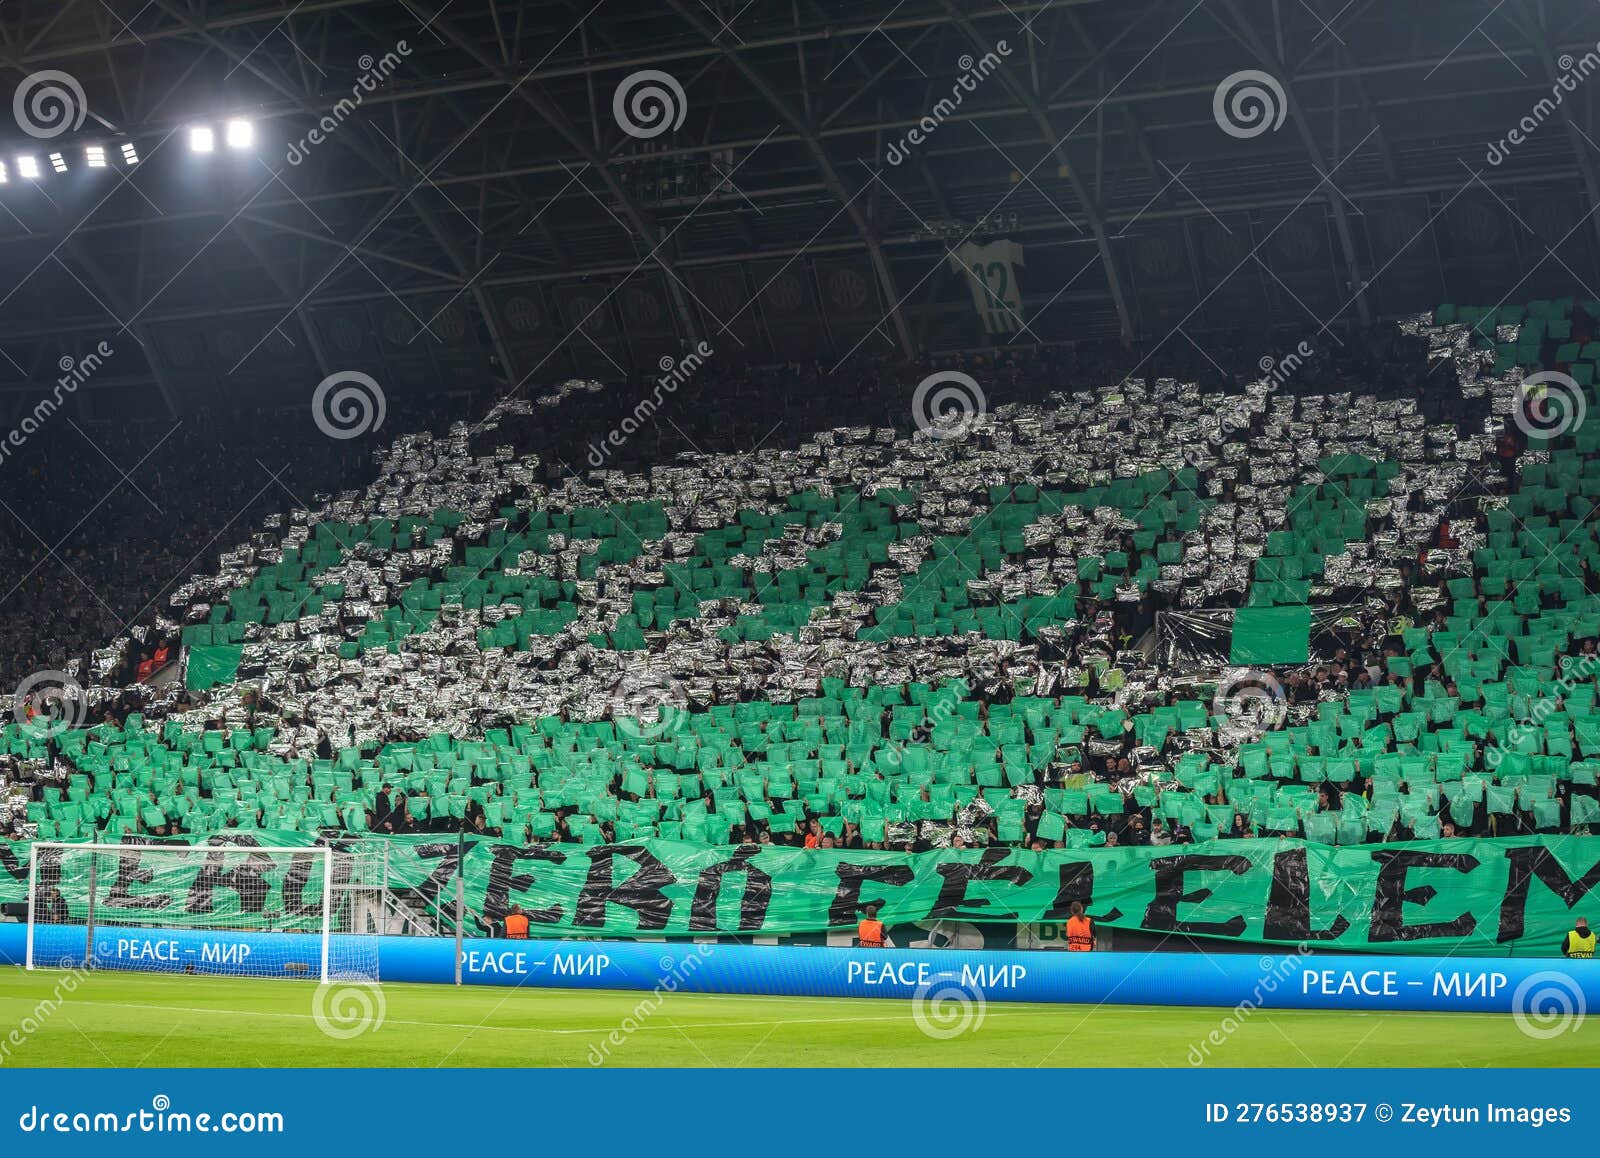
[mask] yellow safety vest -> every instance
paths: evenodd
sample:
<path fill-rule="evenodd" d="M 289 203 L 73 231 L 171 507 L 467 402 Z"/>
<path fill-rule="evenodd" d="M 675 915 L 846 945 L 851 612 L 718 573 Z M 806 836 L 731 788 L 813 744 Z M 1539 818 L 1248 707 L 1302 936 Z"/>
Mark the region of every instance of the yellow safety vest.
<path fill-rule="evenodd" d="M 1587 937 L 1580 937 L 1575 930 L 1567 932 L 1567 956 L 1574 958 L 1593 958 L 1595 954 L 1597 936 L 1592 930 Z"/>

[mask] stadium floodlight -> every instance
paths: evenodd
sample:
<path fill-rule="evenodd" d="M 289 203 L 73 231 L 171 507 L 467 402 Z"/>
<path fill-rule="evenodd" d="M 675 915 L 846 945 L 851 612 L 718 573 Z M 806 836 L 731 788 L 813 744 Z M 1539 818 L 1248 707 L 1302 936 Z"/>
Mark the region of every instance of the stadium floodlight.
<path fill-rule="evenodd" d="M 215 148 L 215 132 L 210 126 L 192 126 L 189 131 L 189 146 L 192 153 L 212 153 Z"/>
<path fill-rule="evenodd" d="M 87 167 L 92 168 L 106 168 L 106 161 L 104 147 L 100 145 L 88 145 L 85 151 Z"/>
<path fill-rule="evenodd" d="M 30 969 L 87 961 L 95 968 L 348 982 L 378 982 L 378 936 L 363 932 L 383 913 L 381 850 L 343 851 L 325 847 L 69 844 L 36 840 L 30 848 L 25 966 Z M 150 891 L 130 899 L 123 889 L 127 881 L 141 881 Z M 114 939 L 96 932 L 114 926 Z"/>
<path fill-rule="evenodd" d="M 16 161 L 19 177 L 26 180 L 37 180 L 41 175 L 39 163 L 36 157 L 29 155 L 17 155 Z"/>
<path fill-rule="evenodd" d="M 138 163 L 139 159 L 136 148 L 132 142 L 126 142 L 121 145 L 121 151 L 125 164 L 130 166 Z"/>
<path fill-rule="evenodd" d="M 57 173 L 66 173 L 68 170 L 67 164 L 62 154 L 57 151 L 48 155 L 53 169 Z"/>
<path fill-rule="evenodd" d="M 252 147 L 254 143 L 254 131 L 252 122 L 240 119 L 234 119 L 227 122 L 225 129 L 225 139 L 228 147 L 234 149 L 247 149 Z"/>
<path fill-rule="evenodd" d="M 0 186 L 9 183 L 9 177 L 6 165 L 2 162 L 0 162 Z"/>

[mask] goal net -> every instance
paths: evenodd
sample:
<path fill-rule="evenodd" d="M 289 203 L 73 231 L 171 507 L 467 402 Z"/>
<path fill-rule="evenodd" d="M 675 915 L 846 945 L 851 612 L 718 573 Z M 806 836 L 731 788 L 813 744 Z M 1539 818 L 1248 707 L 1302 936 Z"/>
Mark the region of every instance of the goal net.
<path fill-rule="evenodd" d="M 26 958 L 27 968 L 87 965 L 97 969 L 355 982 L 379 980 L 377 937 L 369 932 L 371 911 L 381 905 L 382 878 L 368 854 L 320 846 L 282 847 L 243 845 L 70 844 L 36 841 L 31 850 Z"/>

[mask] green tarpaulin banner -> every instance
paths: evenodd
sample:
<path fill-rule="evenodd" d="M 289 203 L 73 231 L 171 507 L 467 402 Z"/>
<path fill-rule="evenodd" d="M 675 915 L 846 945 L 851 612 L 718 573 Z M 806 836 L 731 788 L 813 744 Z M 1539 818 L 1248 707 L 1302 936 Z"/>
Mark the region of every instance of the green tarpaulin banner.
<path fill-rule="evenodd" d="M 1600 837 L 1530 837 L 1333 846 L 1294 840 L 1224 840 L 1177 846 L 1031 851 L 1008 848 L 907 853 L 706 846 L 660 841 L 607 845 L 515 845 L 493 840 L 469 840 L 463 865 L 454 836 L 390 838 L 385 864 L 389 885 L 453 899 L 455 875 L 464 868 L 468 907 L 495 919 L 519 904 L 540 934 L 597 936 L 803 933 L 854 927 L 866 902 L 879 901 L 890 926 L 938 920 L 1001 924 L 1060 921 L 1077 900 L 1105 926 L 1268 944 L 1309 944 L 1354 951 L 1550 955 L 1600 879 Z M 96 923 L 290 928 L 320 907 L 315 856 L 250 853 L 249 845 L 309 846 L 315 838 L 300 832 L 240 831 L 205 840 L 206 851 L 174 857 L 163 851 L 99 855 L 96 880 Z M 59 887 L 73 920 L 82 920 L 91 855 L 70 850 L 40 871 Z M 0 901 L 24 900 L 27 892 L 28 845 L 0 844 Z"/>
<path fill-rule="evenodd" d="M 232 683 L 236 677 L 243 653 L 243 645 L 191 645 L 188 649 L 188 662 L 186 670 L 186 689 L 193 691 L 205 691 L 219 684 Z"/>
<path fill-rule="evenodd" d="M 1308 662 L 1311 615 L 1309 607 L 1241 608 L 1236 612 L 1232 632 L 1230 663 L 1246 665 Z"/>

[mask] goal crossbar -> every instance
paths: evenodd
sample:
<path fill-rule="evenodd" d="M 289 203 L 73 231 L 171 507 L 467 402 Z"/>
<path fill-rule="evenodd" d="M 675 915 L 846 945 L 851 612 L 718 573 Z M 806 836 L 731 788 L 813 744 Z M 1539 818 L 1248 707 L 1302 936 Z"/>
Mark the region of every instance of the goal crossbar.
<path fill-rule="evenodd" d="M 25 968 L 36 969 L 41 960 L 82 961 L 90 967 L 311 978 L 377 980 L 376 940 L 361 935 L 353 915 L 363 883 L 349 853 L 327 845 L 170 844 L 136 843 L 107 844 L 37 841 L 29 847 Z M 114 858 L 114 880 L 100 879 L 102 858 Z M 134 895 L 129 883 L 153 886 L 158 891 Z M 266 908 L 268 896 L 277 894 L 282 908 L 275 913 Z M 231 904 L 214 905 L 215 896 L 233 899 Z M 196 894 L 203 898 L 195 910 L 187 907 Z M 172 903 L 181 888 L 183 904 Z"/>

